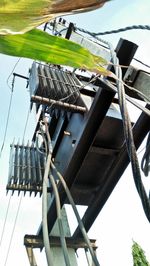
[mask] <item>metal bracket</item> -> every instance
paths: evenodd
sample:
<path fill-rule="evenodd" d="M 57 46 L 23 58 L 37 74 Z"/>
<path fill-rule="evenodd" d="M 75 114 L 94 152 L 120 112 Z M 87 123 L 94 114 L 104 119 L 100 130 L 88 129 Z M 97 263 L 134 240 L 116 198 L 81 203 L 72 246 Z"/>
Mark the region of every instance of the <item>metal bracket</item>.
<path fill-rule="evenodd" d="M 43 240 L 42 238 L 36 235 L 25 235 L 24 240 L 24 244 L 26 247 L 27 248 L 38 248 L 42 249 L 44 247 Z M 66 238 L 67 247 L 76 250 L 79 248 L 84 248 L 84 249 L 88 248 L 88 247 L 83 238 L 79 238 L 67 237 Z M 51 247 L 59 247 L 61 246 L 60 237 L 52 236 L 51 237 L 50 235 L 49 240 L 51 244 Z M 96 250 L 97 248 L 96 244 L 96 240 L 92 239 L 90 239 L 90 242 L 93 249 Z"/>
<path fill-rule="evenodd" d="M 150 89 L 149 91 L 150 83 L 150 74 L 148 72 L 141 70 L 138 69 L 130 65 L 124 77 L 124 82 L 130 86 L 132 86 L 137 90 L 141 92 L 146 95 L 146 96 L 150 98 Z M 131 96 L 132 97 L 136 98 L 140 99 L 139 98 L 135 92 L 128 90 L 128 87 L 127 90 L 127 94 Z"/>

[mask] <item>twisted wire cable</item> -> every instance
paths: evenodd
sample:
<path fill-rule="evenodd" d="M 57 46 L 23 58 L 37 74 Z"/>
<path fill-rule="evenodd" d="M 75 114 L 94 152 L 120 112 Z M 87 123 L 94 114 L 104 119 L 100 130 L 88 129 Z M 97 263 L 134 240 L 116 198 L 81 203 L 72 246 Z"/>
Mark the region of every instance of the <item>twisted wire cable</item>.
<path fill-rule="evenodd" d="M 122 117 L 124 132 L 125 140 L 128 154 L 131 164 L 133 175 L 135 185 L 141 200 L 144 211 L 147 218 L 150 223 L 150 200 L 148 197 L 143 184 L 142 181 L 140 169 L 137 155 L 135 146 L 134 141 L 131 122 L 129 116 L 126 104 L 126 99 L 124 87 L 122 80 L 122 73 L 121 68 L 119 65 L 119 61 L 114 50 L 113 46 L 109 42 L 97 37 L 92 33 L 88 31 L 85 30 L 85 34 L 86 33 L 95 38 L 109 47 L 112 61 L 115 72 L 116 78 L 117 76 L 116 82 L 118 93 L 118 97 L 120 109 Z"/>
<path fill-rule="evenodd" d="M 129 26 L 122 28 L 118 28 L 120 29 L 113 30 L 102 32 L 94 33 L 96 32 L 90 32 L 90 35 L 92 35 L 96 37 L 97 36 L 101 36 L 105 35 L 118 33 L 127 31 L 132 30 L 150 30 L 150 25 L 131 25 L 133 26 Z M 82 31 L 84 33 L 89 34 L 89 31 L 85 30 L 86 29 L 76 27 L 76 30 Z"/>
<path fill-rule="evenodd" d="M 72 206 L 74 212 L 79 225 L 81 231 L 84 239 L 87 245 L 91 255 L 93 261 L 95 265 L 96 266 L 100 266 L 100 265 L 95 254 L 90 242 L 89 238 L 88 237 L 83 223 L 81 219 L 76 206 L 73 199 L 68 187 L 62 175 L 58 171 L 52 161 L 51 162 L 51 167 L 56 173 L 65 191 L 69 201 Z"/>
<path fill-rule="evenodd" d="M 150 171 L 150 131 L 147 139 L 147 140 L 145 152 L 142 159 L 141 164 L 141 168 L 145 176 L 148 176 Z"/>
<path fill-rule="evenodd" d="M 55 180 L 50 170 L 50 166 L 51 162 L 50 160 L 49 168 L 49 172 L 50 172 L 49 176 L 50 180 L 53 190 L 56 202 L 56 206 L 57 218 L 59 229 L 60 235 L 60 239 L 63 253 L 66 266 L 71 266 L 69 259 L 69 255 L 68 253 L 66 241 L 65 236 L 63 225 L 61 212 L 61 208 L 60 199 L 57 186 L 55 182 Z M 49 152 L 52 156 L 52 144 L 50 136 L 48 129 L 47 123 L 45 121 L 46 132 L 48 143 L 49 148 Z"/>
<path fill-rule="evenodd" d="M 134 143 L 134 141 L 131 123 L 126 105 L 125 94 L 124 86 L 122 82 L 122 73 L 121 69 L 119 65 L 119 61 L 113 48 L 111 44 L 107 42 L 110 48 L 112 59 L 112 60 L 114 64 L 115 73 L 118 78 L 117 83 L 118 92 L 118 96 L 121 114 L 122 116 L 124 132 L 127 149 L 131 164 L 134 180 L 139 196 L 140 196 L 144 211 L 149 222 L 150 222 L 150 201 L 147 195 L 143 184 L 142 181 L 139 164 L 137 155 Z M 117 68 L 116 64 L 117 65 L 119 66 Z"/>
<path fill-rule="evenodd" d="M 48 266 L 54 266 L 53 262 L 53 258 L 52 256 L 50 244 L 49 237 L 48 227 L 47 218 L 47 208 L 48 210 L 47 203 L 47 195 L 48 179 L 50 168 L 50 164 L 51 162 L 52 152 L 50 148 L 47 155 L 47 159 L 46 161 L 44 174 L 42 188 L 42 214 L 43 234 L 43 239 L 45 250 L 47 261 Z M 43 130 L 41 125 L 40 124 L 42 134 L 43 134 Z"/>
<path fill-rule="evenodd" d="M 64 231 L 62 222 L 61 211 L 60 199 L 59 196 L 57 186 L 55 183 L 55 181 L 53 176 L 51 173 L 50 168 L 52 153 L 52 145 L 50 135 L 48 129 L 47 122 L 46 124 L 45 118 L 43 118 L 45 127 L 46 127 L 46 132 L 47 140 L 46 140 L 42 127 L 42 123 L 40 123 L 41 131 L 44 142 L 46 145 L 46 141 L 47 141 L 46 153 L 42 152 L 43 154 L 47 155 L 47 160 L 46 164 L 45 171 L 47 171 L 47 180 L 43 179 L 43 190 L 44 194 L 43 199 L 43 205 L 42 211 L 44 220 L 43 219 L 44 222 L 43 227 L 44 225 L 43 231 L 44 229 L 43 235 L 45 240 L 44 243 L 46 253 L 48 264 L 50 266 L 54 264 L 49 264 L 50 262 L 50 258 L 47 257 L 51 256 L 50 244 L 48 234 L 47 213 L 46 209 L 48 208 L 43 206 L 46 205 L 46 202 L 44 202 L 47 197 L 46 195 L 46 191 L 45 191 L 48 185 L 48 175 L 50 179 L 50 180 L 53 190 L 56 202 L 56 207 L 58 226 L 60 234 L 60 239 L 63 253 L 66 266 L 71 266 L 70 264 L 68 252 L 66 243 Z M 35 144 L 38 146 L 38 143 Z M 49 252 L 48 249 L 48 245 L 49 247 Z M 38 150 L 39 152 L 39 147 Z M 48 151 L 48 156 L 47 154 Z M 48 244 L 49 241 L 49 246 Z M 45 245 L 46 243 L 46 247 Z"/>

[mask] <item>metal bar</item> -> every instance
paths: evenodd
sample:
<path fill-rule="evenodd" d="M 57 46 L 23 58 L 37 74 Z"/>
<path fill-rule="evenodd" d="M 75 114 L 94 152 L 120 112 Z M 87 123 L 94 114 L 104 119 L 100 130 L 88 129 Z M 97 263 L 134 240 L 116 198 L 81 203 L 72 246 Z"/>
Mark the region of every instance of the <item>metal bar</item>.
<path fill-rule="evenodd" d="M 62 79 L 66 85 L 67 93 L 67 97 L 66 102 L 75 102 L 76 99 L 74 95 L 74 90 L 73 92 L 72 86 L 70 82 L 67 77 L 67 72 L 63 72 L 65 73 L 61 73 Z"/>
<path fill-rule="evenodd" d="M 60 98 L 63 98 L 67 96 L 67 88 L 62 79 L 62 75 L 61 70 L 57 69 L 59 70 L 55 71 L 57 77 L 59 81 L 60 87 L 61 87 L 62 97 Z"/>
<path fill-rule="evenodd" d="M 37 265 L 33 251 L 32 247 L 26 247 L 26 249 L 29 261 L 30 265 L 31 266 L 37 266 Z"/>
<path fill-rule="evenodd" d="M 26 77 L 26 76 L 15 73 L 13 73 L 13 75 L 24 79 L 29 80 L 29 77 Z"/>
<path fill-rule="evenodd" d="M 80 93 L 78 87 L 76 87 L 76 84 L 70 73 L 67 73 L 67 71 L 65 76 L 68 81 L 70 84 L 70 93 L 73 99 L 74 99 L 73 102 L 77 102 L 76 101 Z"/>
<path fill-rule="evenodd" d="M 110 88 L 104 81 L 101 81 L 99 90 L 98 91 L 96 95 L 92 104 L 91 108 L 87 114 L 84 119 L 83 130 L 82 134 L 75 149 L 70 162 L 66 171 L 64 175 L 64 177 L 66 181 L 69 188 L 70 190 L 75 180 L 77 174 L 89 149 L 96 135 L 99 128 L 102 123 L 105 116 L 114 97 L 115 93 Z M 49 225 L 48 223 L 49 231 L 50 232 L 56 220 L 57 214 L 56 216 L 55 199 L 52 200 L 50 206 L 48 213 L 48 217 Z M 59 193 L 60 197 L 61 205 L 63 205 L 66 199 L 66 195 L 61 185 L 59 187 Z M 38 230 L 38 234 L 41 235 L 42 233 L 42 224 Z"/>
<path fill-rule="evenodd" d="M 108 198 L 125 170 L 129 163 L 129 159 L 126 147 L 126 145 L 124 144 L 113 165 L 106 179 L 106 177 L 105 176 L 106 181 L 103 186 L 99 188 L 95 194 L 95 197 L 89 206 L 85 213 L 83 217 L 83 221 L 86 231 L 88 231 L 92 225 L 96 218 L 99 213 L 103 207 Z M 141 144 L 144 139 L 150 130 L 150 117 L 143 113 L 141 115 L 134 126 L 133 130 L 134 140 L 136 148 L 137 149 Z M 80 237 L 81 233 L 79 227 L 78 227 L 74 233 L 73 237 Z M 148 109 L 150 109 L 150 106 L 147 106 Z"/>
<path fill-rule="evenodd" d="M 30 150 L 31 156 L 31 174 L 32 172 L 31 177 L 31 183 L 32 185 L 36 185 L 36 168 L 35 157 L 35 153 L 34 144 L 32 144 L 32 146 Z"/>
<path fill-rule="evenodd" d="M 10 150 L 9 165 L 9 169 L 8 180 L 8 184 L 12 184 L 11 183 L 14 177 L 14 155 L 15 157 L 14 150 L 14 141 L 12 145 L 10 145 Z"/>
<path fill-rule="evenodd" d="M 33 96 L 35 95 L 31 96 L 31 101 L 45 105 L 56 107 L 62 109 L 64 109 L 68 111 L 74 112 L 85 113 L 87 111 L 85 107 L 78 106 L 71 104 L 65 103 L 63 102 L 50 99 L 38 96 Z"/>
<path fill-rule="evenodd" d="M 37 150 L 36 155 L 36 161 L 37 169 L 38 181 L 38 185 L 40 185 L 41 187 L 42 183 L 42 178 L 43 180 L 42 175 L 42 167 L 40 159 L 40 154 Z"/>
<path fill-rule="evenodd" d="M 14 173 L 14 184 L 17 184 L 19 177 L 19 140 L 18 143 L 15 147 L 16 149 L 15 154 L 15 158 Z"/>
<path fill-rule="evenodd" d="M 60 91 L 58 90 L 60 90 L 58 81 L 57 81 L 54 71 L 54 69 L 50 68 L 49 69 L 50 75 L 51 75 L 54 86 L 55 95 L 55 99 L 57 100 L 61 98 L 62 98 L 61 95 Z"/>
<path fill-rule="evenodd" d="M 44 245 L 43 243 L 43 239 L 40 237 L 36 235 L 25 235 L 24 240 L 24 245 L 27 247 L 38 248 L 42 249 Z M 72 248 L 76 250 L 76 249 L 81 248 L 88 248 L 88 247 L 83 238 L 73 239 L 75 238 L 70 237 L 66 237 L 66 241 L 67 245 L 68 248 Z M 50 236 L 49 238 L 51 245 L 51 247 L 59 247 L 61 246 L 60 237 L 54 236 Z M 96 250 L 97 248 L 96 244 L 96 240 L 94 239 L 90 239 L 91 244 L 92 248 Z"/>
<path fill-rule="evenodd" d="M 27 174 L 25 183 L 26 185 L 30 184 L 31 178 L 31 164 L 30 153 L 30 149 L 29 142 L 28 140 L 27 147 L 26 155 L 27 169 Z"/>
<path fill-rule="evenodd" d="M 31 186 L 33 185 L 28 186 L 23 184 L 22 185 L 14 184 L 10 185 L 12 184 L 9 185 L 9 183 L 6 187 L 7 190 L 19 191 L 30 192 L 37 192 L 35 193 L 39 192 L 41 195 L 42 191 L 42 186 Z M 48 194 L 50 192 L 52 192 L 51 188 L 49 187 L 47 190 Z"/>
<path fill-rule="evenodd" d="M 38 88 L 38 93 L 37 94 L 42 96 L 45 97 L 46 96 L 47 88 L 47 79 L 45 77 L 44 71 L 41 65 L 39 65 L 38 68 L 38 73 L 40 85 L 40 91 Z"/>
<path fill-rule="evenodd" d="M 49 68 L 49 67 L 45 65 L 44 67 L 44 71 L 46 78 L 48 86 L 48 92 L 49 98 L 55 99 L 55 90 L 53 82 L 50 75 Z"/>
<path fill-rule="evenodd" d="M 18 147 L 20 148 L 20 153 L 19 155 L 20 159 L 19 157 L 20 161 L 20 164 L 19 169 L 20 167 L 19 178 L 19 184 L 21 185 L 23 182 L 23 161 L 24 151 L 24 147 L 22 143 L 22 147 Z"/>
<path fill-rule="evenodd" d="M 66 33 L 65 37 L 66 39 L 70 39 L 70 37 L 72 33 L 72 30 L 73 32 L 75 28 L 73 23 L 71 22 L 70 21 L 69 26 Z"/>

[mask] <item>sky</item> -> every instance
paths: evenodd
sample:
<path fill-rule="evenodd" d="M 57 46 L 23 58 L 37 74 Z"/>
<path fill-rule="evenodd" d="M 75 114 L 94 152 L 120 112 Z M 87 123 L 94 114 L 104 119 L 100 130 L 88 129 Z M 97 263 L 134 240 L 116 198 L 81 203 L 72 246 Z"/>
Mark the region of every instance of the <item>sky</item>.
<path fill-rule="evenodd" d="M 145 251 L 148 259 L 150 262 L 150 226 L 145 216 L 138 196 L 135 188 L 130 167 L 129 166 L 114 190 L 95 222 L 89 233 L 89 238 L 96 238 L 98 247 L 97 255 L 102 266 L 123 266 L 132 265 L 131 247 L 133 239 L 139 243 Z M 0 260 L 2 266 L 18 265 L 25 266 L 29 265 L 24 246 L 23 245 L 23 238 L 25 234 L 36 234 L 38 228 L 41 221 L 41 198 L 32 196 L 23 197 L 21 203 L 21 209 L 19 213 L 13 239 L 8 256 L 7 263 L 5 263 L 16 214 L 20 199 L 15 192 L 11 201 L 2 244 L 0 247 Z M 78 26 L 95 32 L 110 30 L 128 26 L 130 25 L 149 24 L 150 4 L 150 0 L 125 0 L 113 0 L 100 9 L 84 14 L 67 16 L 67 20 L 73 22 Z M 26 81 L 16 78 L 7 134 L 3 151 L 0 161 L 0 235 L 2 230 L 8 204 L 10 193 L 6 196 L 6 192 L 5 187 L 7 182 L 9 157 L 9 146 L 14 139 L 22 141 L 25 123 L 29 108 L 29 93 L 26 87 Z M 7 85 L 7 80 L 12 71 L 13 67 L 19 58 L 8 57 L 0 54 L 0 122 L 1 126 L 0 131 L 0 148 L 3 142 L 6 121 L 10 96 L 10 89 Z M 139 45 L 139 47 L 135 57 L 150 65 L 150 54 L 149 50 L 150 38 L 150 31 L 134 30 L 102 37 L 112 43 L 115 48 L 120 38 L 127 39 Z M 14 71 L 26 76 L 33 61 L 26 59 L 20 59 Z M 36 122 L 36 118 L 32 111 L 29 117 L 29 121 L 26 132 L 25 141 L 31 140 Z M 38 266 L 46 266 L 45 255 L 36 251 Z M 136 119 L 138 114 L 137 109 L 132 108 L 130 113 L 132 120 Z M 10 85 L 13 77 L 11 76 L 8 82 Z M 144 182 L 149 186 L 149 179 Z M 78 265 L 86 265 L 83 261 Z M 141 69 L 142 65 L 136 64 Z M 141 160 L 142 152 L 139 156 Z"/>

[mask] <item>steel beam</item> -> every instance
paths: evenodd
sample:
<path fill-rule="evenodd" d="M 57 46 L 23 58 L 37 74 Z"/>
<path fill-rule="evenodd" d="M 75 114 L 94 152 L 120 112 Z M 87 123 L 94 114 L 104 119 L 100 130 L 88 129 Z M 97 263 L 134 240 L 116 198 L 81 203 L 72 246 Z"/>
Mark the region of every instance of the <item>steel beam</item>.
<path fill-rule="evenodd" d="M 100 88 L 99 89 L 94 99 L 93 103 L 89 112 L 85 115 L 82 134 L 75 149 L 70 162 L 68 166 L 64 175 L 64 177 L 66 181 L 69 188 L 70 190 L 76 178 L 76 176 L 79 170 L 88 151 L 91 146 L 96 135 L 97 131 L 102 123 L 104 118 L 114 97 L 115 93 L 104 81 L 100 80 L 99 83 Z M 48 212 L 47 218 L 48 220 L 48 227 L 50 233 L 52 231 L 51 230 L 56 220 L 57 215 L 56 212 L 56 203 L 54 198 L 51 202 Z M 66 199 L 66 194 L 62 186 L 60 184 L 59 189 L 59 193 L 62 207 Z M 38 235 L 42 235 L 42 223 L 38 231 Z"/>
<path fill-rule="evenodd" d="M 95 195 L 94 199 L 93 200 L 86 211 L 83 217 L 83 221 L 86 231 L 88 231 L 91 227 L 96 218 L 104 205 L 121 177 L 129 163 L 129 159 L 125 143 L 117 157 L 115 162 L 110 170 L 104 186 L 99 188 Z M 150 130 L 150 117 L 143 113 L 141 115 L 134 126 L 133 131 L 135 146 L 137 150 Z M 73 237 L 80 237 L 81 233 L 79 228 L 78 226 L 76 230 L 74 233 Z M 147 108 L 150 109 L 150 106 L 147 105 Z"/>
<path fill-rule="evenodd" d="M 25 244 L 26 248 L 30 248 L 35 249 L 33 248 L 38 248 L 42 249 L 44 247 L 43 240 L 42 238 L 36 235 L 25 235 L 24 240 L 24 246 Z M 73 239 L 75 238 L 70 237 L 66 237 L 66 239 L 67 247 L 76 250 L 79 248 L 88 248 L 88 247 L 83 238 Z M 61 247 L 60 237 L 54 236 L 50 236 L 49 239 L 52 248 L 53 247 Z M 97 248 L 96 244 L 96 240 L 94 239 L 90 239 L 90 242 L 93 249 L 96 250 Z"/>

